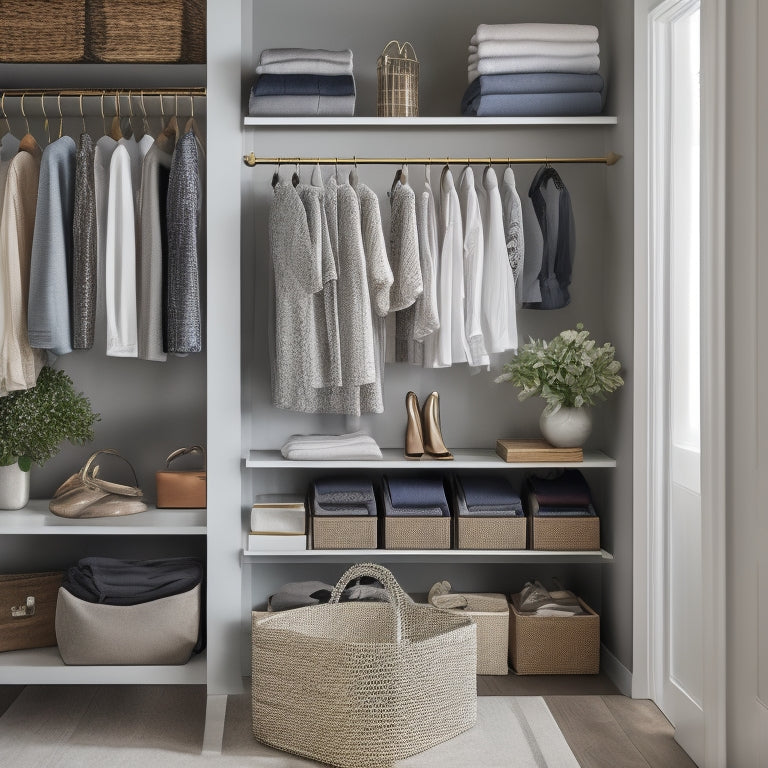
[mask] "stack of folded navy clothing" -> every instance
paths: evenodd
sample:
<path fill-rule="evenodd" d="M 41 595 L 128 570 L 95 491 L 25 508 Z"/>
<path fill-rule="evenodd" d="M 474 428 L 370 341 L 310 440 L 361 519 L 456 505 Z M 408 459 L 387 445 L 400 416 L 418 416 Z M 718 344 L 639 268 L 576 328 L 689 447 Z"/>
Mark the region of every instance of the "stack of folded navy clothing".
<path fill-rule="evenodd" d="M 505 478 L 494 476 L 488 477 L 467 475 L 456 478 L 455 485 L 455 495 L 457 512 L 460 517 L 520 517 L 524 516 L 522 501 L 520 496 Z"/>
<path fill-rule="evenodd" d="M 530 476 L 527 480 L 527 503 L 530 514 L 540 517 L 592 517 L 596 515 L 589 487 L 581 472 L 577 470 L 565 470 L 558 476 L 552 479 Z"/>
<path fill-rule="evenodd" d="M 254 116 L 354 116 L 356 94 L 351 50 L 336 51 L 295 48 L 282 48 L 262 50 L 256 71 L 257 77 L 252 87 L 249 102 L 249 115 Z"/>
<path fill-rule="evenodd" d="M 597 27 L 589 25 L 527 23 L 519 24 L 479 25 L 469 47 L 468 79 L 469 85 L 462 100 L 462 114 L 470 116 L 563 116 L 599 114 L 602 110 L 604 82 L 599 73 L 599 49 Z"/>
<path fill-rule="evenodd" d="M 446 496 L 442 477 L 420 476 L 410 475 L 406 477 L 382 477 L 382 483 L 384 510 L 386 516 L 395 517 L 450 517 L 450 510 Z"/>
<path fill-rule="evenodd" d="M 310 499 L 312 514 L 316 516 L 338 517 L 351 516 L 377 516 L 377 510 L 373 487 L 371 481 L 365 478 L 350 476 L 323 477 L 312 484 L 310 491 Z"/>

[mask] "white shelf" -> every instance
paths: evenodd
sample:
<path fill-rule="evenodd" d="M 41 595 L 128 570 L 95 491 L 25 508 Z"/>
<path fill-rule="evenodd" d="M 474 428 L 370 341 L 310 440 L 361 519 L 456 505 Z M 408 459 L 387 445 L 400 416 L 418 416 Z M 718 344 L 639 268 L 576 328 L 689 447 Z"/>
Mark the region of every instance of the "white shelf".
<path fill-rule="evenodd" d="M 205 653 L 194 656 L 187 664 L 170 666 L 67 666 L 62 660 L 57 647 L 4 652 L 0 654 L 0 684 L 7 685 L 52 684 L 157 684 L 173 685 L 180 684 L 202 685 L 206 684 L 206 666 Z"/>
<path fill-rule="evenodd" d="M 133 515 L 79 520 L 62 518 L 54 515 L 48 510 L 48 500 L 31 500 L 25 509 L 13 511 L 0 511 L 0 535 L 33 535 L 38 534 L 69 535 L 206 535 L 206 509 L 184 510 L 149 508 L 144 512 Z"/>
<path fill-rule="evenodd" d="M 619 120 L 616 116 L 599 115 L 593 116 L 539 117 L 474 117 L 452 116 L 416 117 L 385 117 L 365 116 L 343 117 L 257 117 L 245 116 L 244 121 L 245 126 L 279 127 L 330 126 L 357 128 L 362 127 L 431 127 L 513 126 L 518 125 L 531 126 L 612 125 L 616 125 Z"/>
<path fill-rule="evenodd" d="M 591 551 L 492 550 L 403 550 L 368 549 L 364 550 L 330 550 L 278 551 L 254 551 L 244 550 L 241 555 L 241 563 L 246 564 L 298 562 L 355 562 L 372 561 L 381 563 L 388 562 L 438 562 L 531 563 L 600 563 L 614 560 L 613 555 L 605 550 Z"/>
<path fill-rule="evenodd" d="M 249 468 L 278 468 L 293 469 L 308 468 L 341 469 L 363 468 L 368 469 L 407 469 L 411 470 L 434 469 L 450 470 L 455 469 L 495 469 L 548 468 L 563 467 L 583 469 L 596 468 L 610 468 L 616 466 L 616 460 L 599 451 L 585 451 L 583 462 L 535 462 L 513 463 L 505 462 L 493 450 L 481 449 L 453 449 L 454 461 L 428 460 L 413 461 L 405 460 L 401 449 L 382 449 L 383 460 L 362 461 L 358 460 L 326 461 L 321 460 L 301 461 L 286 460 L 278 450 L 250 450 L 244 465 Z"/>

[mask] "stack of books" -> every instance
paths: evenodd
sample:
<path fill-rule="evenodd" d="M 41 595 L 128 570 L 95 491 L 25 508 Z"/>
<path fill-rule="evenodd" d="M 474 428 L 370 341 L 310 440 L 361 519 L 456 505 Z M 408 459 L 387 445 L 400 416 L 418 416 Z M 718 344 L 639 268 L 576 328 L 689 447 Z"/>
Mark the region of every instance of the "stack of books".
<path fill-rule="evenodd" d="M 297 495 L 274 494 L 261 496 L 255 499 L 251 512 L 250 532 L 248 538 L 248 551 L 286 551 L 307 550 L 306 508 L 303 498 Z"/>

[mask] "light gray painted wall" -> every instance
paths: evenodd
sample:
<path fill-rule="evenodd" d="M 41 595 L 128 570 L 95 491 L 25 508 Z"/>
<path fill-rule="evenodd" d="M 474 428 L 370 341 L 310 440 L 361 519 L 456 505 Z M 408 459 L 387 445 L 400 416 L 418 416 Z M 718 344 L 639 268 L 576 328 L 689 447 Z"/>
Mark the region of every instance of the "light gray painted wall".
<path fill-rule="evenodd" d="M 632 644 L 631 535 L 632 184 L 632 17 L 630 3 L 570 2 L 440 2 L 366 4 L 364 11 L 344 0 L 327 0 L 310 4 L 288 0 L 253 3 L 251 67 L 265 47 L 296 46 L 354 49 L 359 114 L 375 113 L 375 61 L 389 39 L 411 40 L 421 63 L 421 114 L 456 114 L 466 82 L 466 44 L 479 22 L 542 21 L 592 23 L 600 25 L 603 67 L 611 85 L 608 114 L 619 113 L 620 127 L 449 129 L 245 129 L 243 148 L 258 155 L 343 156 L 502 156 L 595 155 L 613 149 L 626 157 L 618 166 L 575 165 L 558 167 L 573 199 L 578 241 L 570 307 L 554 312 L 520 311 L 520 338 L 549 337 L 581 320 L 599 341 L 613 341 L 630 383 L 622 393 L 596 410 L 596 430 L 589 443 L 619 457 L 620 469 L 595 472 L 590 477 L 602 504 L 603 546 L 618 553 L 616 563 L 602 568 L 567 569 L 577 586 L 603 605 L 604 642 L 622 663 L 631 669 Z M 243 448 L 278 448 L 292 432 L 342 432 L 346 425 L 342 417 L 305 415 L 279 411 L 271 407 L 266 332 L 268 285 L 268 250 L 267 223 L 272 167 L 242 168 L 242 358 Z M 443 432 L 449 447 L 493 447 L 498 436 L 537 435 L 541 401 L 518 402 L 514 388 L 493 384 L 493 372 L 470 376 L 465 367 L 430 372 L 399 364 L 386 366 L 384 415 L 363 417 L 362 424 L 383 447 L 401 447 L 404 430 L 404 395 L 410 388 L 423 396 L 435 388 L 441 393 Z M 394 572 L 421 589 L 432 577 L 453 577 L 462 588 L 515 590 L 532 571 L 528 567 L 448 566 L 394 566 Z M 304 488 L 308 478 L 286 471 L 244 472 L 243 519 L 255 492 L 295 491 Z M 360 177 L 379 194 L 386 232 L 388 219 L 386 197 L 396 166 L 360 168 Z M 266 571 L 288 581 L 286 568 L 251 568 L 253 605 L 261 603 L 275 579 L 264 581 Z M 526 193 L 536 166 L 516 166 L 519 190 Z M 242 82 L 244 100 L 253 75 L 246 66 Z M 424 167 L 411 167 L 411 178 L 420 184 Z M 326 566 L 324 579 L 341 572 L 343 566 Z M 439 183 L 440 166 L 432 168 L 433 184 Z M 602 573 L 607 583 L 600 598 L 599 582 Z"/>

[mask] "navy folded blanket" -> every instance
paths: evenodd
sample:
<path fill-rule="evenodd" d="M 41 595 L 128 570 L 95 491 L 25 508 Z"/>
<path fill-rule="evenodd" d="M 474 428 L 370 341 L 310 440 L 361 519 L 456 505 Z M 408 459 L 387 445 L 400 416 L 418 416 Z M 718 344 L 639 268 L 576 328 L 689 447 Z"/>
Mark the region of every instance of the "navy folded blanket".
<path fill-rule="evenodd" d="M 425 510 L 424 514 L 430 516 L 435 513 L 425 511 L 439 509 L 444 517 L 450 517 L 450 511 L 445 493 L 442 477 L 420 476 L 408 476 L 410 477 L 383 478 L 384 493 L 388 498 L 384 501 L 390 501 L 392 513 L 397 514 L 399 510 L 409 510 L 409 514 L 418 516 L 419 510 Z M 390 513 L 389 505 L 385 503 L 386 512 Z"/>
<path fill-rule="evenodd" d="M 459 477 L 468 509 L 471 513 L 475 508 L 483 508 L 488 509 L 495 508 L 522 509 L 522 503 L 519 495 L 505 478 L 496 476 L 481 477 L 468 475 Z"/>
<path fill-rule="evenodd" d="M 527 478 L 528 487 L 535 495 L 540 507 L 560 506 L 585 507 L 592 505 L 592 498 L 590 490 L 585 478 L 579 470 L 569 469 L 563 471 L 560 475 L 554 478 L 543 478 L 532 475 Z"/>
<path fill-rule="evenodd" d="M 578 93 L 494 94 L 484 94 L 471 99 L 463 106 L 462 114 L 466 116 L 488 117 L 493 116 L 509 117 L 522 116 L 583 116 L 600 114 L 602 110 L 602 94 L 593 92 L 576 92 Z"/>
<path fill-rule="evenodd" d="M 324 75 L 302 74 L 265 74 L 258 77 L 253 83 L 251 91 L 251 96 L 302 95 L 347 96 L 355 94 L 355 83 L 353 75 Z"/>

